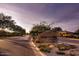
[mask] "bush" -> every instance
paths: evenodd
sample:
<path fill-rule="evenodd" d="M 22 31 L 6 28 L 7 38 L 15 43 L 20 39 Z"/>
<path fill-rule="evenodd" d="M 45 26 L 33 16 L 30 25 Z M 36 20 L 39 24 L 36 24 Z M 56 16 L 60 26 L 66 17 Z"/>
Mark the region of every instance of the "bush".
<path fill-rule="evenodd" d="M 40 51 L 44 52 L 49 53 L 51 52 L 49 48 L 42 48 L 44 49 L 40 49 Z"/>
<path fill-rule="evenodd" d="M 39 47 L 40 51 L 44 52 L 49 53 L 51 52 L 51 48 L 48 47 L 48 45 L 39 45 L 41 46 L 37 46 Z"/>
<path fill-rule="evenodd" d="M 75 49 L 77 47 L 73 45 L 67 45 L 63 44 L 59 44 L 58 43 L 57 48 L 62 51 L 64 50 Z"/>
<path fill-rule="evenodd" d="M 46 48 L 46 45 L 39 45 L 39 48 Z"/>
<path fill-rule="evenodd" d="M 39 41 L 39 40 L 35 42 L 37 43 L 42 43 Z"/>
<path fill-rule="evenodd" d="M 57 55 L 65 55 L 65 53 L 60 51 L 55 53 L 59 54 Z"/>

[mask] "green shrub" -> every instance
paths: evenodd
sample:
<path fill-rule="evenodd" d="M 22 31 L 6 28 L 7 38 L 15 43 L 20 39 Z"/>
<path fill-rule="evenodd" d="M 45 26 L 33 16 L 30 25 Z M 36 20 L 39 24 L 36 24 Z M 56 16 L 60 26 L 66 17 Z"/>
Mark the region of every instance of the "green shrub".
<path fill-rule="evenodd" d="M 50 53 L 52 51 L 48 48 L 43 48 L 41 49 L 40 50 L 40 51 L 48 53 Z"/>
<path fill-rule="evenodd" d="M 41 50 L 40 51 L 44 52 L 49 53 L 51 52 L 51 48 L 48 47 L 48 45 L 41 45 L 37 47 Z"/>

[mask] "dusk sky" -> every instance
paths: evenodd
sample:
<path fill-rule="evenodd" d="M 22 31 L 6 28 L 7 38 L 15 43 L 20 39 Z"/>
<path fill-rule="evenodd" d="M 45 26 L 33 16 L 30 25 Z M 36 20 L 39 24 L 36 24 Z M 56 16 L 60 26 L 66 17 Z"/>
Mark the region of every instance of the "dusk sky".
<path fill-rule="evenodd" d="M 62 3 L 58 4 L 52 3 L 53 4 L 49 4 L 43 3 L 45 4 L 38 4 L 40 3 L 35 4 L 25 3 L 26 4 L 22 3 L 23 4 L 18 3 L 16 4 L 0 4 L 0 13 L 3 13 L 7 15 L 12 16 L 12 19 L 15 20 L 16 24 L 20 25 L 21 26 L 26 29 L 26 32 L 30 31 L 33 25 L 33 24 L 37 24 L 43 21 L 46 21 L 48 23 L 54 23 L 53 26 L 58 27 L 60 27 L 64 29 L 62 30 L 73 31 L 74 31 L 78 29 L 79 27 L 79 4 L 68 4 L 64 3 L 66 4 L 60 4 Z"/>

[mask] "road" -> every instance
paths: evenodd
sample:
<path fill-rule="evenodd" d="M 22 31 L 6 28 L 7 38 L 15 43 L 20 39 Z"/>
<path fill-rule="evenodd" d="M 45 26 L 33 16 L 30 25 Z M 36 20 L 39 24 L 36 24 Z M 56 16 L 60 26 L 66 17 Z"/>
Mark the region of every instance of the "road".
<path fill-rule="evenodd" d="M 79 39 L 70 38 L 62 37 L 57 37 L 58 41 L 58 43 L 63 43 L 67 44 L 74 45 L 78 48 L 74 49 L 76 51 L 74 53 L 77 55 L 79 55 Z M 59 51 L 58 48 L 54 47 L 51 51 L 51 53 L 47 53 L 47 56 L 58 56 L 60 55 L 55 52 Z M 66 50 L 68 51 L 64 51 L 67 53 L 69 53 L 70 50 Z M 73 52 L 73 51 L 72 50 L 72 52 Z"/>
<path fill-rule="evenodd" d="M 3 38 L 1 39 L 0 37 L 0 56 L 47 56 L 41 52 L 32 41 L 32 38 L 29 36 L 24 36 L 20 37 L 22 36 L 18 36 L 16 37 L 11 37 Z M 79 40 L 75 39 L 62 37 L 58 37 L 58 41 L 59 43 L 63 43 L 75 45 L 79 47 Z M 53 54 L 54 52 L 54 48 L 52 52 Z M 54 53 L 53 55 L 55 55 Z M 50 54 L 49 53 L 49 55 L 50 55 Z"/>
<path fill-rule="evenodd" d="M 71 44 L 74 45 L 79 46 L 79 39 L 69 38 L 62 37 L 58 37 L 58 42 L 61 43 Z"/>
<path fill-rule="evenodd" d="M 16 37 L 4 38 L 0 39 L 0 55 L 3 56 L 45 56 L 43 53 L 39 51 L 39 50 L 31 40 L 32 39 L 28 36 L 25 36 L 21 37 L 20 36 Z"/>

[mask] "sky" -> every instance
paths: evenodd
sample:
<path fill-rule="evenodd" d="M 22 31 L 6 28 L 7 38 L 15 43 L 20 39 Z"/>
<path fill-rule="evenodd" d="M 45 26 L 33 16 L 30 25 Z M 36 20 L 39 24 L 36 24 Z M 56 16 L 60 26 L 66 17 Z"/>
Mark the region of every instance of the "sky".
<path fill-rule="evenodd" d="M 51 27 L 60 27 L 64 30 L 73 32 L 77 30 L 79 27 L 79 4 L 74 4 L 76 3 L 72 4 L 74 3 L 67 4 L 69 3 L 35 3 L 37 4 L 31 3 L 7 3 L 9 4 L 5 3 L 0 3 L 0 13 L 4 13 L 6 15 L 12 16 L 12 19 L 15 20 L 16 24 L 17 24 L 22 27 L 26 29 L 26 32 L 29 32 L 33 26 L 33 24 L 37 24 L 43 21 L 45 21 L 50 24 L 53 23 L 53 26 Z"/>

